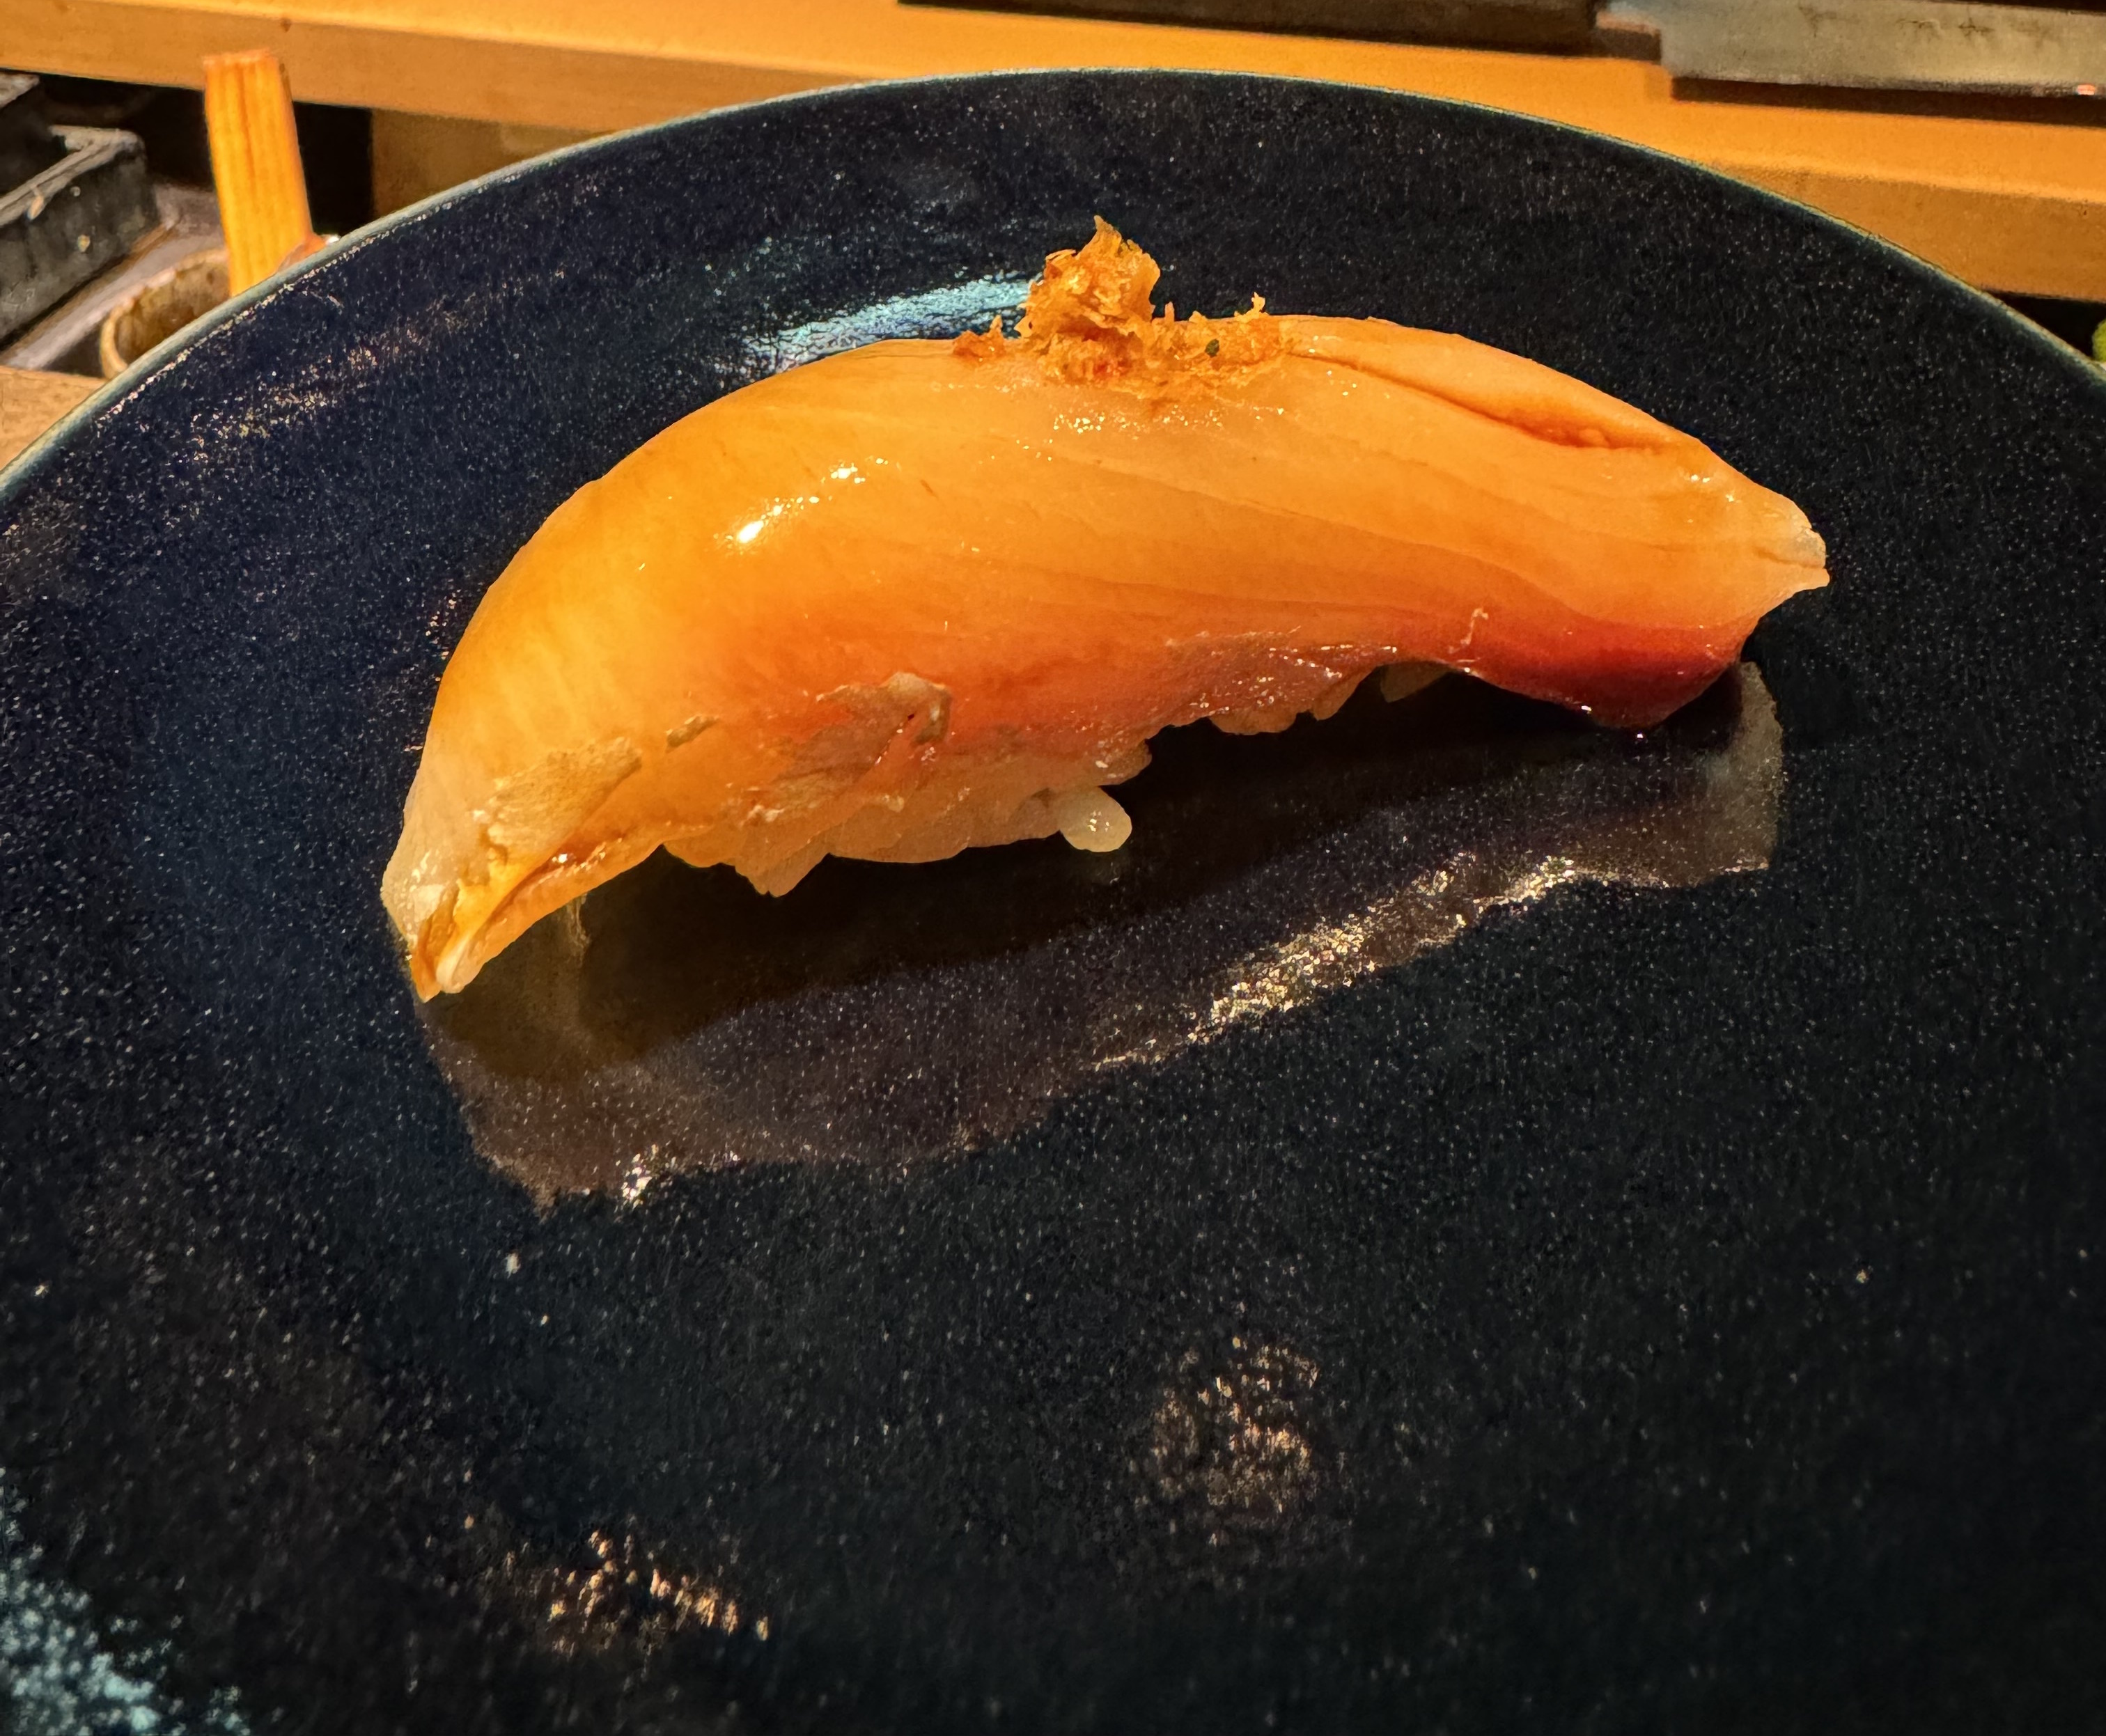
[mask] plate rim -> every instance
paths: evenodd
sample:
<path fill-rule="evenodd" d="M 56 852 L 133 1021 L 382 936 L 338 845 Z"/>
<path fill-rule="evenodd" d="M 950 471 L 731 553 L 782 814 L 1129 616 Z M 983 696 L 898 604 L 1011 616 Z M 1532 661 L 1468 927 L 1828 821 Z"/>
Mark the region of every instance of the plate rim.
<path fill-rule="evenodd" d="M 1826 212 L 1689 158 L 1575 124 L 1486 103 L 1343 80 L 1226 69 L 1111 66 L 1013 69 L 826 86 L 688 113 L 581 140 L 474 177 L 372 221 L 318 252 L 225 301 L 164 339 L 51 424 L 0 471 L 0 516 L 10 513 L 83 431 L 174 368 L 193 350 L 311 274 L 343 260 L 456 201 L 595 154 L 625 150 L 634 140 L 698 128 L 760 110 L 869 101 L 876 96 L 1043 83 L 1060 80 L 1313 87 L 1344 92 L 1420 110 L 1490 115 L 1526 128 L 1568 136 L 1729 187 L 1736 195 L 1821 226 L 1961 295 L 2042 356 L 2098 392 L 2106 410 L 2106 370 L 1987 291 L 1976 287 L 1897 244 Z"/>

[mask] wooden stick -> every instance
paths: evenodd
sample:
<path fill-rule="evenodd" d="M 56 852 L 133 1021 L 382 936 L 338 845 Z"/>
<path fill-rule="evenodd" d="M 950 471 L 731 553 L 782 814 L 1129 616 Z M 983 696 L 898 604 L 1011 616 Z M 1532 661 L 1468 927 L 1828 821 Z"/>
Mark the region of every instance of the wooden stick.
<path fill-rule="evenodd" d="M 282 66 L 274 53 L 258 50 L 204 57 L 205 110 L 214 177 L 228 255 L 230 294 L 238 294 L 322 244 L 312 231 L 289 90 Z"/>

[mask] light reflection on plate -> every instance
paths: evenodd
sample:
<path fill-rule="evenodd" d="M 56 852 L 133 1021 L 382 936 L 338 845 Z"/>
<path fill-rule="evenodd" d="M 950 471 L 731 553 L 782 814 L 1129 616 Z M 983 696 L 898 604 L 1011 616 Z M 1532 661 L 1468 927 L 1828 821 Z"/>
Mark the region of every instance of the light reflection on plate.
<path fill-rule="evenodd" d="M 577 1191 L 615 1192 L 633 1202 L 666 1174 L 743 1162 L 849 1161 L 901 1165 L 965 1152 L 1027 1126 L 1095 1075 L 1162 1062 L 1450 943 L 1487 914 L 1580 882 L 1670 889 L 1768 865 L 1784 778 L 1776 712 L 1756 671 L 1745 664 L 1674 720 L 1641 738 L 1615 734 L 1457 678 L 1388 705 L 1369 686 L 1337 718 L 1259 740 L 1226 738 L 1203 727 L 1157 738 L 1157 763 L 1119 791 L 1136 823 L 1131 843 L 1113 857 L 1082 856 L 1055 841 L 970 852 L 945 863 L 902 866 L 828 861 L 787 897 L 765 899 L 725 869 L 697 872 L 660 857 L 544 923 L 426 1018 L 434 1054 L 459 1094 L 479 1151 L 545 1202 Z"/>

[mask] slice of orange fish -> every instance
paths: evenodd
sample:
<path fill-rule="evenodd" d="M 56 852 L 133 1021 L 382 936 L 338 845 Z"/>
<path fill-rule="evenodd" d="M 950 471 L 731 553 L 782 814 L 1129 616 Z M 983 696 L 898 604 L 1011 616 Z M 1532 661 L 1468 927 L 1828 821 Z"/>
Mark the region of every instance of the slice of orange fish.
<path fill-rule="evenodd" d="M 1140 769 L 1154 731 L 1208 717 L 1231 731 L 1280 729 L 1304 711 L 1328 716 L 1371 670 L 1394 664 L 1450 668 L 1628 727 L 1658 721 L 1730 667 L 1757 620 L 1785 597 L 1826 583 L 1824 546 L 1801 512 L 1674 428 L 1557 371 L 1463 338 L 1371 320 L 1248 314 L 1220 321 L 1154 312 L 1154 262 L 1104 224 L 1086 248 L 1050 257 L 1017 333 L 880 342 L 803 366 L 732 393 L 667 429 L 558 508 L 486 594 L 445 672 L 383 894 L 422 995 L 457 990 L 532 922 L 664 846 L 694 864 L 730 863 L 764 891 L 786 891 L 826 853 L 907 862 L 1059 830 L 1081 848 L 1117 848 L 1128 825 L 1105 789 Z"/>

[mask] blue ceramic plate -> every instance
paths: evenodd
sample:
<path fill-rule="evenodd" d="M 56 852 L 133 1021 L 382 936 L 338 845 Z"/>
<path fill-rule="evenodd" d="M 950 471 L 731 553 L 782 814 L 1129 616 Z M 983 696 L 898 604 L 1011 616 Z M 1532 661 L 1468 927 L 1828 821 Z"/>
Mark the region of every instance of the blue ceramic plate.
<path fill-rule="evenodd" d="M 1665 159 L 1513 117 L 1365 91 L 1242 78 L 1086 74 L 859 89 L 732 111 L 567 152 L 382 225 L 164 350 L 0 484 L 0 1668 L 19 1727 L 358 1731 L 1660 1729 L 2069 1727 L 2106 1658 L 2101 885 L 2106 872 L 2106 387 L 2077 359 L 1947 279 L 1813 214 Z M 436 680 L 482 588 L 553 507 L 670 420 L 770 369 L 872 336 L 982 322 L 1101 212 L 1149 246 L 1181 308 L 1273 306 L 1453 329 L 1563 368 L 1685 428 L 1807 509 L 1831 548 L 1835 584 L 1764 625 L 1746 670 L 1638 742 L 1454 681 L 1263 741 L 1174 732 L 1131 792 L 1136 840 L 1112 859 L 1024 845 L 920 870 L 829 863 L 784 901 L 659 861 L 537 931 L 458 1000 L 420 1012 L 398 970 L 376 896 Z"/>

